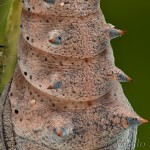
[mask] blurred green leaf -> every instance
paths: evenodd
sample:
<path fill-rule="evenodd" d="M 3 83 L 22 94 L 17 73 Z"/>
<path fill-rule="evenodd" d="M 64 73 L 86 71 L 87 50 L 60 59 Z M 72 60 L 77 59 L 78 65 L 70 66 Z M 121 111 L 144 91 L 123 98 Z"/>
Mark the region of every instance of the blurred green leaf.
<path fill-rule="evenodd" d="M 21 8 L 21 0 L 0 0 L 0 92 L 2 92 L 2 91 L 5 86 L 10 80 L 14 71 L 15 65 L 16 65 L 17 55 L 17 50 L 19 31 L 20 22 Z"/>

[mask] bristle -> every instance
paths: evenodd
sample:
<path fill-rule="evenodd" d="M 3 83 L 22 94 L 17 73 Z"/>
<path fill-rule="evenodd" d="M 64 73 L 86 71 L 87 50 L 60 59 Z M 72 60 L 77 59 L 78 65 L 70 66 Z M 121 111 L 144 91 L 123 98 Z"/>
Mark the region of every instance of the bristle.
<path fill-rule="evenodd" d="M 149 121 L 138 116 L 136 117 L 128 117 L 127 120 L 129 126 L 139 125 L 142 124 L 148 123 Z"/>
<path fill-rule="evenodd" d="M 110 78 L 112 80 L 118 80 L 120 82 L 129 82 L 133 81 L 130 77 L 126 75 L 123 71 L 116 67 L 114 67 L 110 69 L 107 74 L 108 78 Z"/>
<path fill-rule="evenodd" d="M 110 39 L 113 39 L 123 35 L 127 32 L 119 29 L 111 28 L 108 30 Z"/>
<path fill-rule="evenodd" d="M 138 119 L 141 124 L 144 124 L 149 122 L 149 121 L 145 119 L 140 117 L 139 119 Z"/>
<path fill-rule="evenodd" d="M 130 77 L 123 73 L 124 74 L 120 73 L 118 76 L 118 80 L 121 82 L 132 82 L 134 80 L 130 78 Z"/>
<path fill-rule="evenodd" d="M 121 30 L 119 30 L 120 34 L 120 35 L 124 35 L 127 31 Z"/>
<path fill-rule="evenodd" d="M 49 42 L 52 44 L 56 44 L 57 45 L 61 44 L 61 37 L 60 36 L 53 38 L 49 39 Z"/>
<path fill-rule="evenodd" d="M 55 39 L 53 38 L 49 40 L 50 43 L 54 43 L 55 41 Z"/>

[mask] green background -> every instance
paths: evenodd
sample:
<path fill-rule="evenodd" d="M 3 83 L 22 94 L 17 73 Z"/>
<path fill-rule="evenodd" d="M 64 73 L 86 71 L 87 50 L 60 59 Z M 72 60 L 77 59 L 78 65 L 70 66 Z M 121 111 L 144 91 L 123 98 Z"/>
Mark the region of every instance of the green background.
<path fill-rule="evenodd" d="M 123 83 L 124 93 L 128 98 L 134 109 L 138 114 L 147 119 L 150 120 L 150 62 L 150 0 L 101 0 L 101 7 L 108 23 L 114 24 L 117 28 L 127 31 L 125 35 L 120 38 L 115 39 L 111 42 L 114 52 L 116 63 L 116 65 L 120 68 L 135 81 L 131 83 Z M 139 126 L 136 148 L 136 150 L 150 150 L 150 123 Z"/>
<path fill-rule="evenodd" d="M 19 29 L 20 23 L 21 2 L 21 1 L 22 0 L 0 0 L 0 45 L 5 46 L 5 48 L 0 48 L 0 54 L 2 51 L 3 55 L 0 55 L 0 93 L 1 93 L 3 89 L 8 82 L 10 78 L 11 78 L 15 67 L 16 61 L 16 53 L 18 42 Z M 4 72 L 3 70 L 4 67 Z"/>
<path fill-rule="evenodd" d="M 122 29 L 127 31 L 126 35 L 120 38 L 111 41 L 116 61 L 116 65 L 120 68 L 127 74 L 134 79 L 134 83 L 124 83 L 123 86 L 125 94 L 128 98 L 133 107 L 139 115 L 145 118 L 150 120 L 150 116 L 149 112 L 150 106 L 150 66 L 150 37 L 149 39 L 150 33 L 150 0 L 101 0 L 101 7 L 108 23 L 110 23 L 116 26 L 116 28 Z M 150 149 L 150 124 L 140 125 L 138 132 L 137 142 L 136 146 L 136 150 L 146 150 Z M 2 23 L 2 20 L 7 13 L 2 10 L 2 7 L 0 7 L 0 23 Z M 9 38 L 14 40 L 13 36 L 15 36 L 14 32 L 10 32 Z M 0 35 L 3 35 L 2 28 L 1 29 Z M 12 45 L 8 43 L 9 47 Z"/>

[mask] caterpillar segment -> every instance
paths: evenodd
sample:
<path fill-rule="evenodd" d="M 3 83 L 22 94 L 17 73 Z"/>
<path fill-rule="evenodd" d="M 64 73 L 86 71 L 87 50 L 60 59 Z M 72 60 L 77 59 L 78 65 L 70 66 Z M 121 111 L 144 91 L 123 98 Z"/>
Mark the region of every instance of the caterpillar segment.
<path fill-rule="evenodd" d="M 2 122 L 4 126 L 4 143 L 6 143 L 6 148 L 10 150 L 92 150 L 134 150 L 138 125 L 148 122 L 135 113 L 133 109 L 124 94 L 120 82 L 128 82 L 133 80 L 116 66 L 110 41 L 113 39 L 124 34 L 124 31 L 115 28 L 106 22 L 102 12 L 100 8 L 100 4 L 99 0 L 33 0 L 23 0 L 23 7 L 21 21 L 21 32 L 18 51 L 18 62 L 7 96 L 2 95 L 2 99 L 5 99 L 4 108 L 5 113 L 3 113 Z"/>

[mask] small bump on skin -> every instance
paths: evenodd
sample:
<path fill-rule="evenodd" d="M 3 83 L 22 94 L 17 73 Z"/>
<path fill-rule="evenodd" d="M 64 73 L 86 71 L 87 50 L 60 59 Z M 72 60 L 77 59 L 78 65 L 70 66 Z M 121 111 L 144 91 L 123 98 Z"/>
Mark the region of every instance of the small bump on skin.
<path fill-rule="evenodd" d="M 53 130 L 54 134 L 60 137 L 64 136 L 63 135 L 63 129 L 61 128 L 57 128 Z"/>
<path fill-rule="evenodd" d="M 111 39 L 113 39 L 121 36 L 125 34 L 127 32 L 122 30 L 116 29 L 111 29 L 109 33 L 110 40 Z"/>
<path fill-rule="evenodd" d="M 57 45 L 61 44 L 61 37 L 59 36 L 60 37 L 52 38 L 48 41 L 53 44 Z"/>
<path fill-rule="evenodd" d="M 121 70 L 116 67 L 113 67 L 107 71 L 107 77 L 112 80 L 118 80 L 120 82 L 129 82 L 134 81 Z"/>
<path fill-rule="evenodd" d="M 125 34 L 127 32 L 119 29 L 115 29 L 115 27 L 113 25 L 109 24 L 108 25 L 106 28 L 106 32 L 105 30 L 106 34 L 108 34 L 108 35 L 110 39 L 111 40 L 115 38 L 119 37 Z"/>
<path fill-rule="evenodd" d="M 55 135 L 58 139 L 58 137 L 63 139 L 68 136 L 70 136 L 68 135 L 72 133 L 71 131 L 69 134 L 69 130 L 65 128 L 61 127 L 56 127 L 58 128 L 54 128 L 53 131 L 54 137 Z"/>
<path fill-rule="evenodd" d="M 33 105 L 36 104 L 36 100 L 32 99 L 30 103 Z"/>
<path fill-rule="evenodd" d="M 62 83 L 63 82 L 59 81 L 55 83 L 54 84 L 49 86 L 47 89 L 57 89 L 61 88 L 62 84 Z"/>
<path fill-rule="evenodd" d="M 60 6 L 64 6 L 65 5 L 63 1 L 61 4 L 60 2 Z"/>

